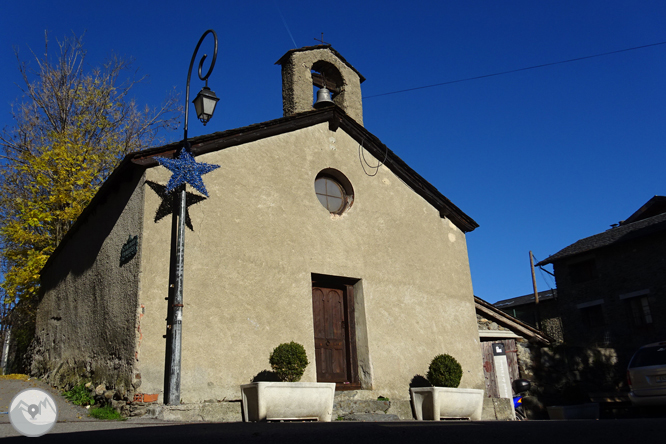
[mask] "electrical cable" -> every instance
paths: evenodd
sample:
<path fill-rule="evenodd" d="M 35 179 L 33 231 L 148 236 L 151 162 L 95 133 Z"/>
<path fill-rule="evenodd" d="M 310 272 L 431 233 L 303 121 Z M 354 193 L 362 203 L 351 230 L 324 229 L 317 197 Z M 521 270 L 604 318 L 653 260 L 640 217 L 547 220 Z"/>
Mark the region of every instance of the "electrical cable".
<path fill-rule="evenodd" d="M 363 139 L 361 144 L 359 144 L 359 159 L 361 163 L 363 169 L 366 175 L 372 177 L 376 176 L 380 167 L 386 162 L 388 155 L 388 147 L 386 148 L 385 157 L 383 161 L 375 166 L 370 165 L 365 158 L 364 153 L 365 149 L 363 145 L 365 140 Z M 365 166 L 367 165 L 370 169 L 375 169 L 374 173 L 371 174 L 367 172 Z"/>
<path fill-rule="evenodd" d="M 544 282 L 548 288 L 552 291 L 554 286 L 554 285 L 548 282 L 545 276 L 544 270 L 541 270 L 540 268 L 540 274 Z"/>
<path fill-rule="evenodd" d="M 434 87 L 474 80 L 497 76 L 523 71 L 551 66 L 561 64 L 584 60 L 614 54 L 630 51 L 657 46 L 666 44 L 666 41 L 655 43 L 618 50 L 597 54 L 575 58 L 525 67 L 506 71 L 472 77 L 465 78 L 423 86 L 411 88 L 368 96 L 364 96 L 363 99 L 371 98 L 395 94 Z"/>
<path fill-rule="evenodd" d="M 539 270 L 540 270 L 540 274 L 546 285 L 552 291 L 555 286 L 555 281 L 553 280 L 552 284 L 547 281 L 545 275 L 546 274 L 551 274 L 545 270 L 540 266 L 538 266 Z M 532 256 L 537 263 L 541 262 L 532 254 Z M 550 278 L 553 279 L 553 277 Z"/>

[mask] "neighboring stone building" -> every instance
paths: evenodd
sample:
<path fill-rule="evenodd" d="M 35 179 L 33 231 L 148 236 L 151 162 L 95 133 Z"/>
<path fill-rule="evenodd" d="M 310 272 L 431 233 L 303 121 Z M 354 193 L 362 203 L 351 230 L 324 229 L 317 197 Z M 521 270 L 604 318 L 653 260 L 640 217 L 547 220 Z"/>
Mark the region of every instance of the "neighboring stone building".
<path fill-rule="evenodd" d="M 505 403 L 509 408 L 501 408 L 501 391 L 498 386 L 498 375 L 492 348 L 494 344 L 502 344 L 505 353 L 508 366 L 508 373 L 511 383 L 517 379 L 528 379 L 534 384 L 539 383 L 535 379 L 535 368 L 538 364 L 541 349 L 551 344 L 553 340 L 545 334 L 524 322 L 507 314 L 480 298 L 475 297 L 476 313 L 483 360 L 485 385 L 486 405 L 484 405 L 484 419 L 507 419 L 514 416 L 509 398 Z M 494 405 L 495 418 L 488 413 L 491 398 Z M 507 410 L 510 416 L 506 415 Z"/>
<path fill-rule="evenodd" d="M 507 314 L 480 298 L 475 297 L 476 313 L 480 338 L 484 352 L 484 367 L 486 383 L 486 396 L 491 397 L 497 392 L 490 388 L 492 384 L 491 365 L 487 364 L 492 356 L 485 345 L 494 342 L 500 342 L 504 344 L 509 364 L 511 379 L 512 381 L 519 378 L 532 380 L 534 375 L 534 360 L 532 354 L 534 349 L 553 344 L 553 339 L 547 335 L 524 322 Z"/>
<path fill-rule="evenodd" d="M 626 220 L 606 231 L 580 240 L 542 261 L 538 265 L 553 264 L 557 284 L 558 308 L 562 320 L 564 341 L 569 346 L 589 347 L 603 349 L 606 355 L 616 354 L 618 369 L 625 369 L 628 360 L 638 347 L 648 343 L 663 340 L 666 336 L 666 197 L 655 196 Z"/>
<path fill-rule="evenodd" d="M 460 387 L 483 388 L 484 381 L 465 235 L 478 225 L 362 126 L 361 75 L 328 45 L 291 50 L 277 62 L 282 65 L 285 116 L 279 119 L 190 139 L 197 161 L 221 166 L 204 177 L 210 199 L 191 194 L 185 252 L 181 398 L 186 403 L 240 399 L 239 386 L 269 367 L 268 356 L 276 345 L 294 340 L 305 346 L 310 362 L 303 381 L 336 381 L 340 390 L 356 389 L 358 398 L 408 401 L 410 380 L 425 373 L 434 355 L 447 352 L 460 361 L 465 372 Z M 131 398 L 137 393 L 158 394 L 161 402 L 165 375 L 165 342 L 171 230 L 170 199 L 162 193 L 171 174 L 156 163 L 155 156 L 173 157 L 178 143 L 129 154 L 105 183 L 42 270 L 43 295 L 37 320 L 34 372 L 60 385 L 85 377 L 114 390 L 116 397 Z M 337 106 L 312 110 L 312 86 L 325 80 Z M 380 167 L 370 172 L 363 159 Z"/>
<path fill-rule="evenodd" d="M 552 338 L 557 341 L 562 341 L 562 328 L 557 299 L 557 290 L 546 290 L 538 293 L 539 299 L 538 306 L 534 294 L 530 294 L 514 298 L 497 301 L 493 305 L 502 311 L 517 319 L 534 327 L 538 325 L 539 329 Z"/>

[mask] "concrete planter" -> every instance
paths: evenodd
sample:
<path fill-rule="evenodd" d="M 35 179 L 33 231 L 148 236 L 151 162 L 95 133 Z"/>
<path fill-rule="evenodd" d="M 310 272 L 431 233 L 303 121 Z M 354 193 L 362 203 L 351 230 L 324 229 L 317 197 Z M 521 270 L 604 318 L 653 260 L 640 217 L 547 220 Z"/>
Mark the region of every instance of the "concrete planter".
<path fill-rule="evenodd" d="M 553 406 L 547 407 L 550 420 L 586 419 L 599 419 L 599 403 L 587 403 L 585 404 L 567 406 Z"/>
<path fill-rule="evenodd" d="M 319 421 L 330 422 L 332 418 L 335 388 L 335 383 L 289 382 L 257 382 L 241 386 L 243 417 L 244 421 L 291 420 L 315 419 Z"/>
<path fill-rule="evenodd" d="M 450 419 L 459 419 L 480 420 L 482 415 L 484 390 L 475 389 L 449 388 L 443 387 L 423 387 L 421 388 L 411 388 L 412 402 L 417 420 L 433 420 L 437 421 L 441 418 Z"/>

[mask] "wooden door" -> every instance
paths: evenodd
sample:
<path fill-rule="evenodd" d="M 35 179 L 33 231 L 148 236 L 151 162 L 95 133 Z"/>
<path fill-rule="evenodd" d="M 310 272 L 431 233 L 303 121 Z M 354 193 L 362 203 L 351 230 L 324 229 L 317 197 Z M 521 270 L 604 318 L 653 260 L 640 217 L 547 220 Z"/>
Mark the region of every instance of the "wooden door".
<path fill-rule="evenodd" d="M 509 371 L 509 377 L 513 387 L 513 381 L 520 378 L 516 344 L 515 339 L 507 339 L 503 340 L 494 340 L 481 343 L 485 384 L 486 389 L 485 393 L 487 397 L 499 397 L 499 391 L 494 362 L 494 358 L 492 348 L 492 343 L 497 342 L 504 344 Z"/>
<path fill-rule="evenodd" d="M 503 340 L 505 347 L 506 354 L 509 370 L 509 374 L 512 384 L 515 379 L 520 379 L 519 365 L 518 361 L 516 341 L 513 339 Z"/>
<path fill-rule="evenodd" d="M 332 288 L 313 287 L 312 293 L 315 337 L 315 353 L 318 382 L 349 382 L 347 353 L 348 347 L 346 335 L 345 311 L 345 295 L 343 290 Z"/>
<path fill-rule="evenodd" d="M 486 397 L 495 398 L 499 398 L 499 390 L 497 384 L 492 348 L 492 342 L 481 342 L 481 346 L 483 359 L 483 367 L 485 383 L 485 393 Z"/>

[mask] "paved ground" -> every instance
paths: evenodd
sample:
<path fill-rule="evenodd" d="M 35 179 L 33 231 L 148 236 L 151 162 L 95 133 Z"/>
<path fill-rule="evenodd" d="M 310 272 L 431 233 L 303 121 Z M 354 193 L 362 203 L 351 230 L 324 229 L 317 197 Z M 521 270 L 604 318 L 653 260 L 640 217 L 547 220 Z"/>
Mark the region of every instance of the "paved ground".
<path fill-rule="evenodd" d="M 373 423 L 351 422 L 311 423 L 169 423 L 157 420 L 133 419 L 121 422 L 99 421 L 86 416 L 87 411 L 64 400 L 57 391 L 38 381 L 14 381 L 0 380 L 0 408 L 7 410 L 14 395 L 24 388 L 37 387 L 53 393 L 59 408 L 59 420 L 50 433 L 38 438 L 43 442 L 69 443 L 74 442 L 89 442 L 97 444 L 131 441 L 141 441 L 145 443 L 184 442 L 211 442 L 290 443 L 345 444 L 378 442 L 382 444 L 424 442 L 444 442 L 451 444 L 463 443 L 518 444 L 587 444 L 599 442 L 610 443 L 652 443 L 665 442 L 666 418 L 607 420 L 499 422 L 415 422 Z M 6 415 L 0 415 L 0 436 L 4 443 L 24 441 L 24 437 L 15 432 Z"/>
<path fill-rule="evenodd" d="M 126 421 L 102 421 L 88 416 L 88 409 L 72 404 L 61 395 L 59 391 L 45 383 L 34 379 L 26 381 L 18 380 L 8 380 L 0 379 L 0 412 L 8 412 L 13 397 L 24 389 L 35 388 L 44 390 L 51 394 L 55 400 L 58 410 L 58 422 L 50 433 L 56 433 L 84 431 L 114 429 L 121 429 L 159 425 L 163 426 L 171 424 L 163 421 L 136 418 Z M 8 414 L 2 413 L 0 417 L 0 438 L 15 436 L 22 436 L 14 430 L 9 420 Z"/>
<path fill-rule="evenodd" d="M 8 412 L 10 404 L 14 396 L 24 389 L 35 388 L 41 389 L 51 394 L 55 398 L 59 414 L 59 420 L 64 421 L 75 421 L 88 420 L 86 409 L 72 404 L 60 395 L 60 392 L 43 382 L 33 379 L 27 381 L 17 380 L 10 380 L 0 379 L 0 412 Z M 0 424 L 9 423 L 8 417 L 5 413 L 0 416 Z"/>

